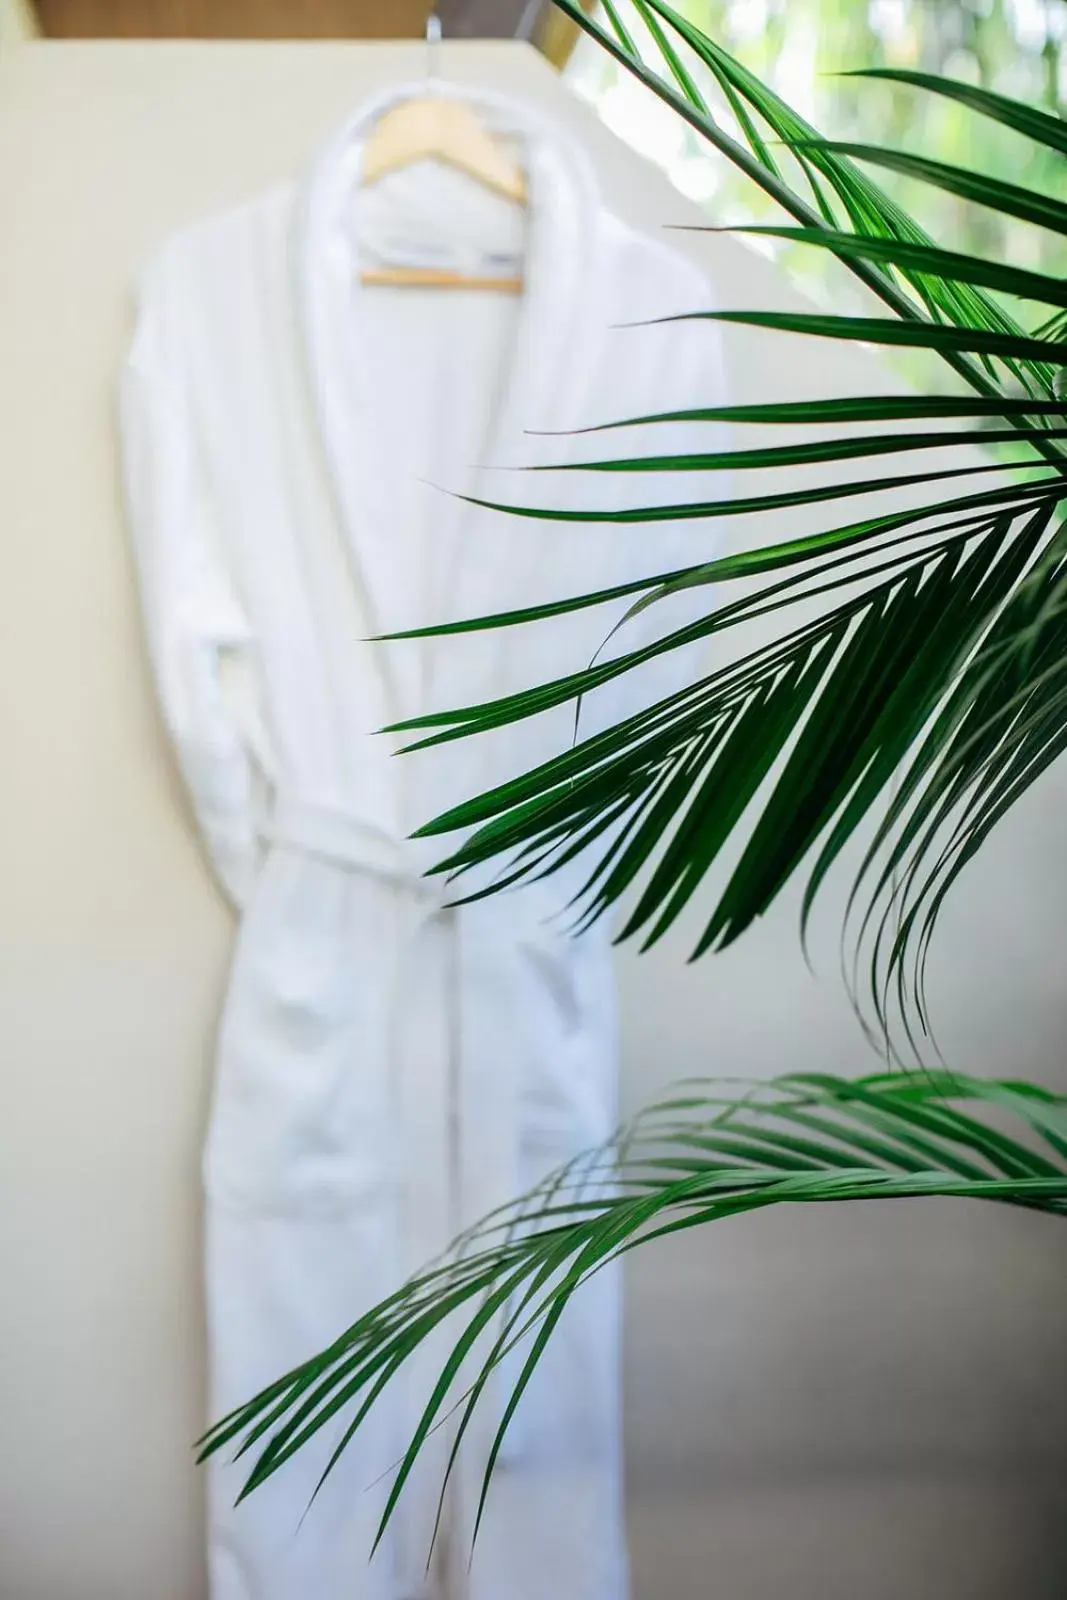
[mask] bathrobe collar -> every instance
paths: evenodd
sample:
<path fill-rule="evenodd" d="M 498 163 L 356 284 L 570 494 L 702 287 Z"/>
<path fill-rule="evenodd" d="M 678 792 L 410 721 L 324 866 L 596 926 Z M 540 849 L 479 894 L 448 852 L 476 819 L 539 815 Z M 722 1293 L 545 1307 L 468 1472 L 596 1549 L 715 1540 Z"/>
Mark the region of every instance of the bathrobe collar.
<path fill-rule="evenodd" d="M 372 312 L 374 291 L 361 285 L 358 255 L 359 192 L 365 147 L 376 121 L 395 104 L 426 92 L 425 82 L 397 88 L 364 106 L 325 142 L 298 191 L 293 249 L 298 324 L 302 333 L 311 397 L 347 555 L 374 632 L 401 628 L 411 621 L 410 578 L 389 534 L 389 460 L 379 460 L 374 411 L 376 385 L 383 379 L 358 361 L 361 329 Z M 596 379 L 603 326 L 596 314 L 596 283 L 602 268 L 602 215 L 592 166 L 582 148 L 532 108 L 498 96 L 435 83 L 433 93 L 469 99 L 492 126 L 521 140 L 529 194 L 523 293 L 512 362 L 482 459 L 487 464 L 515 464 L 529 455 L 529 429 L 575 426 Z M 464 562 L 444 620 L 492 610 L 499 590 L 500 560 L 514 561 L 514 543 L 487 538 L 477 562 Z M 412 683 L 405 680 L 403 653 L 384 647 L 374 651 L 393 711 L 400 717 L 423 707 L 411 705 Z M 553 441 L 553 459 L 567 459 L 567 441 Z M 533 536 L 525 543 L 534 562 L 537 542 Z M 466 487 L 478 494 L 477 477 Z"/>

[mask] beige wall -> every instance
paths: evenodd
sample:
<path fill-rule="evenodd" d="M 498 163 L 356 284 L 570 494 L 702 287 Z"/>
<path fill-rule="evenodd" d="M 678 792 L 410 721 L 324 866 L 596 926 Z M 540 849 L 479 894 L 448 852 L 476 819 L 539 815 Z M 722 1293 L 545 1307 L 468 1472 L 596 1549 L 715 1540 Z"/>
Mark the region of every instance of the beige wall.
<path fill-rule="evenodd" d="M 44 45 L 8 53 L 0 64 L 0 564 L 4 621 L 0 638 L 0 1039 L 4 1072 L 0 1157 L 0 1589 L 3 1600 L 201 1600 L 200 1491 L 188 1447 L 201 1418 L 197 1165 L 211 1038 L 232 930 L 199 861 L 148 690 L 118 503 L 112 395 L 136 267 L 165 231 L 295 170 L 318 138 L 372 86 L 421 68 L 421 52 L 381 46 Z M 918 1204 L 743 1220 L 656 1252 L 632 1273 L 628 1359 L 628 1433 L 637 1600 L 1048 1600 L 1067 1586 L 1066 1302 L 1062 1238 L 1046 1220 L 950 1205 Z M 686 968 L 680 943 L 639 963 L 625 956 L 626 1095 L 634 1103 L 681 1073 L 863 1068 L 869 1061 L 835 980 L 833 908 L 828 908 L 818 981 L 807 974 L 795 945 L 795 904 L 783 906 L 732 953 Z M 961 1066 L 1064 1081 L 1063 905 L 1067 904 L 1063 776 L 1054 774 L 999 838 L 951 910 L 934 976 L 945 1046 Z M 511 47 L 452 47 L 448 73 L 515 86 L 587 128 L 606 182 L 621 209 L 657 222 L 685 220 L 687 207 L 599 128 L 530 53 Z M 884 380 L 864 357 L 741 336 L 730 345 L 737 398 L 852 390 Z M 701 245 L 726 303 L 789 304 L 774 269 L 723 238 Z"/>

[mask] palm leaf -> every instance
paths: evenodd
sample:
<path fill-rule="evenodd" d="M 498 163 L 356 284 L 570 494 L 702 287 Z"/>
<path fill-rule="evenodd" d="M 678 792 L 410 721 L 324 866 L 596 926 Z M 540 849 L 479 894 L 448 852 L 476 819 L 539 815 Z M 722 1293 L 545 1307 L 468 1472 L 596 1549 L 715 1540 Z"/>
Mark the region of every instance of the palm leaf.
<path fill-rule="evenodd" d="M 709 407 L 621 419 L 578 430 L 587 434 L 659 423 L 682 421 L 724 422 L 744 425 L 785 424 L 811 425 L 848 422 L 973 418 L 978 420 L 1008 416 L 1030 418 L 1036 415 L 1062 417 L 1067 409 L 1063 400 L 1042 400 L 1039 409 L 1031 399 L 945 395 L 905 395 L 893 394 Z"/>
<path fill-rule="evenodd" d="M 324 1467 L 325 1480 L 392 1378 L 449 1318 L 452 1344 L 391 1485 L 378 1538 L 392 1518 L 414 1463 L 432 1432 L 444 1427 L 451 1434 L 448 1474 L 491 1375 L 515 1349 L 526 1356 L 483 1465 L 482 1506 L 503 1439 L 552 1335 L 581 1286 L 608 1264 L 670 1233 L 772 1206 L 953 1196 L 997 1202 L 1067 1216 L 1067 1099 L 1020 1083 L 978 1080 L 939 1071 L 918 1077 L 876 1076 L 854 1081 L 821 1074 L 786 1076 L 766 1085 L 686 1083 L 623 1129 L 610 1145 L 585 1155 L 473 1228 L 448 1255 L 353 1324 L 332 1346 L 213 1427 L 201 1442 L 203 1458 L 232 1447 L 252 1458 L 245 1493 L 269 1479 L 346 1410 L 354 1415 Z"/>
<path fill-rule="evenodd" d="M 1061 234 L 1067 233 L 1067 204 L 1019 185 L 996 179 L 968 169 L 905 152 L 863 143 L 811 140 L 804 146 L 810 149 L 845 156 L 900 173 L 997 212 Z"/>
<path fill-rule="evenodd" d="M 802 333 L 852 342 L 927 349 L 941 354 L 962 351 L 997 356 L 1016 362 L 1025 360 L 1045 368 L 1062 365 L 1063 347 L 1060 343 L 993 329 L 935 323 L 908 323 L 888 318 L 841 316 L 812 313 L 727 311 L 694 311 L 663 320 L 674 321 L 703 319 Z M 1050 374 L 1042 369 L 1041 375 L 1047 384 Z"/>
<path fill-rule="evenodd" d="M 962 253 L 910 241 L 875 237 L 826 229 L 814 230 L 797 227 L 754 225 L 725 230 L 747 235 L 777 238 L 787 242 L 811 244 L 830 251 L 838 257 L 854 257 L 905 268 L 925 275 L 944 278 L 956 283 L 967 283 L 1018 297 L 1056 306 L 1067 306 L 1067 286 L 1062 279 L 1048 274 L 981 259 Z"/>
<path fill-rule="evenodd" d="M 850 161 L 817 149 L 809 156 L 804 141 L 818 145 L 817 132 L 735 60 L 668 7 L 647 0 L 654 12 L 675 26 L 717 78 L 768 124 L 771 132 L 793 150 L 806 174 L 815 168 L 843 199 L 851 217 L 868 231 L 892 232 L 902 229 L 918 241 L 926 241 L 923 232 Z M 609 18 L 616 19 L 612 32 L 588 15 L 576 0 L 557 0 L 560 7 L 609 54 L 683 118 L 696 132 L 777 202 L 800 224 L 817 227 L 827 222 L 824 205 L 815 209 L 765 158 L 762 143 L 741 144 L 722 129 L 700 99 L 696 101 L 645 64 L 631 34 L 620 24 L 618 6 L 605 7 Z M 858 260 L 850 268 L 861 282 L 901 317 L 923 319 L 923 308 L 899 289 L 887 273 Z M 969 308 L 999 326 L 1004 319 L 997 308 L 972 291 L 961 308 L 949 290 L 947 305 L 961 314 Z M 982 394 L 996 392 L 979 368 L 962 355 L 952 355 L 950 365 Z"/>
<path fill-rule="evenodd" d="M 800 164 L 810 185 L 816 182 L 812 167 L 840 200 L 855 231 L 920 243 L 930 242 L 920 226 L 858 169 L 848 156 L 815 137 L 813 128 L 779 97 L 686 18 L 662 0 L 647 0 L 648 5 L 664 19 L 716 76 L 727 81 L 766 122 L 773 134 L 783 142 Z M 904 275 L 932 317 L 1009 332 L 1020 331 L 1003 310 L 974 287 L 905 271 Z M 833 214 L 825 205 L 819 206 L 823 225 L 834 228 Z"/>
<path fill-rule="evenodd" d="M 960 103 L 1000 123 L 1061 154 L 1067 154 L 1067 125 L 1061 117 L 978 86 L 908 69 L 873 68 L 855 72 L 849 76 L 899 82 L 913 86 Z"/>
<path fill-rule="evenodd" d="M 1007 647 L 1003 626 L 1025 625 L 1029 663 L 1055 649 L 1067 573 L 1050 557 L 1064 485 L 1063 429 L 1052 379 L 1063 367 L 1059 326 L 1027 333 L 985 291 L 1061 303 L 1064 289 L 1047 276 L 942 250 L 859 170 L 877 147 L 832 144 L 664 0 L 644 0 L 636 9 L 668 74 L 662 78 L 642 61 L 619 4 L 607 9 L 609 31 L 584 15 L 576 20 L 791 214 L 782 235 L 831 252 L 895 313 L 887 318 L 693 309 L 691 315 L 791 334 L 925 350 L 968 380 L 973 396 L 873 397 L 694 410 L 688 421 L 837 425 L 832 439 L 723 451 L 609 454 L 555 470 L 629 474 L 790 468 L 942 450 L 934 470 L 775 487 L 717 502 L 690 500 L 568 512 L 494 501 L 496 511 L 526 518 L 635 524 L 773 514 L 880 493 L 938 490 L 936 500 L 608 590 L 490 617 L 457 619 L 421 635 L 515 625 L 595 604 L 616 607 L 611 642 L 626 643 L 625 620 L 677 591 L 757 580 L 757 592 L 721 602 L 688 626 L 502 700 L 430 711 L 396 726 L 422 747 L 496 728 L 586 696 L 655 657 L 740 628 L 738 659 L 661 703 L 426 825 L 424 835 L 463 834 L 439 870 L 461 873 L 497 863 L 500 884 L 555 872 L 580 856 L 590 863 L 574 912 L 580 926 L 628 901 L 621 935 L 659 939 L 738 843 L 738 864 L 717 890 L 695 952 L 722 947 L 762 915 L 805 861 L 811 864 L 805 911 L 845 846 L 898 794 L 875 833 L 883 858 L 864 867 L 871 901 L 855 923 L 871 961 L 868 992 L 880 1028 L 898 1013 L 912 1048 L 929 1015 L 920 1001 L 924 954 L 947 888 L 1008 804 L 1043 770 L 1058 744 L 1058 683 L 1026 700 L 1015 668 L 991 671 Z M 945 457 L 973 436 L 921 424 L 955 417 L 982 428 L 990 445 L 1018 441 L 1047 475 L 944 497 L 948 482 L 994 469 Z M 826 221 L 769 161 L 760 128 L 813 170 L 848 218 L 852 231 Z M 723 133 L 680 50 L 684 45 L 746 111 L 747 149 Z M 777 615 L 782 629 L 774 643 L 745 651 L 743 630 Z M 851 435 L 850 424 L 898 419 L 921 425 L 914 431 Z M 973 174 L 969 195 L 997 205 L 1011 188 Z M 933 182 L 945 176 L 937 162 L 907 168 Z M 817 621 L 790 621 L 814 602 L 823 608 Z M 653 427 L 673 416 L 627 419 L 627 426 Z M 945 828 L 953 842 L 945 860 L 935 842 Z M 1041 215 L 1058 216 L 1055 203 L 1034 197 Z"/>
<path fill-rule="evenodd" d="M 921 969 L 945 895 L 999 820 L 1067 745 L 1067 550 L 1059 509 L 1067 493 L 1061 445 L 1067 408 L 1052 380 L 1062 370 L 1062 314 L 1025 329 L 990 294 L 1061 306 L 1062 288 L 1046 276 L 940 249 L 862 169 L 878 163 L 985 205 L 1059 229 L 1067 214 L 1057 201 L 990 178 L 874 146 L 833 144 L 664 0 L 633 4 L 663 71 L 644 62 L 620 0 L 605 0 L 603 26 L 573 0 L 558 0 L 574 21 L 784 209 L 782 236 L 827 250 L 893 314 L 875 319 L 730 312 L 727 318 L 795 334 L 923 347 L 969 387 L 969 394 L 857 397 L 695 409 L 681 421 L 838 429 L 827 442 L 605 458 L 570 469 L 595 473 L 805 467 L 961 444 L 965 434 L 940 430 L 851 436 L 853 424 L 956 422 L 983 426 L 990 441 L 1023 443 L 1042 477 L 933 488 L 988 467 L 953 468 L 750 495 L 740 500 L 594 512 L 596 520 L 636 522 L 827 505 L 878 488 L 891 494 L 931 485 L 929 498 L 731 556 L 550 603 L 398 635 L 416 637 L 526 624 L 594 605 L 614 609 L 614 628 L 682 588 L 723 590 L 705 615 L 683 628 L 507 698 L 427 713 L 400 725 L 420 746 L 470 736 L 582 698 L 657 655 L 724 634 L 740 641 L 728 664 L 424 826 L 426 836 L 462 835 L 439 871 L 498 870 L 474 895 L 581 860 L 587 865 L 574 913 L 580 924 L 625 904 L 622 933 L 651 943 L 667 932 L 735 843 L 735 865 L 713 896 L 695 953 L 735 940 L 807 863 L 804 916 L 847 844 L 866 830 L 862 865 L 848 910 L 855 937 L 854 988 L 866 950 L 871 1008 L 884 1034 L 901 1018 L 908 1038 L 929 1019 Z M 361 1318 L 327 1349 L 218 1423 L 202 1441 L 205 1456 L 233 1446 L 251 1460 L 246 1493 L 269 1478 L 343 1412 L 351 1421 L 324 1469 L 324 1480 L 391 1380 L 447 1321 L 454 1342 L 397 1471 L 382 1529 L 432 1431 L 450 1432 L 449 1473 L 490 1376 L 516 1349 L 526 1355 L 485 1464 L 482 1505 L 503 1436 L 572 1297 L 603 1266 L 664 1235 L 767 1206 L 948 1195 L 995 1201 L 1061 1216 L 1067 1212 L 1067 1099 L 1030 1085 L 928 1072 L 851 1081 L 823 1075 L 785 1077 L 768 1086 L 688 1086 L 643 1114 L 609 1147 L 591 1152 L 472 1229 L 448 1254 Z M 1057 151 L 1067 142 L 1057 119 L 972 87 L 898 72 L 919 89 L 947 95 Z M 742 137 L 721 129 L 691 57 L 725 99 Z M 656 426 L 674 417 L 605 418 L 601 428 Z M 517 503 L 499 509 L 533 519 L 561 514 Z"/>

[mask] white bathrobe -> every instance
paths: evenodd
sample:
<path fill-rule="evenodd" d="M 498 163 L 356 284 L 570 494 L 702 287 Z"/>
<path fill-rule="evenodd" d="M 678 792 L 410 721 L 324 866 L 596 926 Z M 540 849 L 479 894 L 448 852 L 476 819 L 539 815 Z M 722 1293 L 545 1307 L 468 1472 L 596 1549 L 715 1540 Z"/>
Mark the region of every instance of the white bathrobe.
<path fill-rule="evenodd" d="M 570 937 L 557 880 L 457 910 L 441 910 L 442 883 L 420 876 L 441 852 L 406 840 L 420 821 L 564 748 L 573 736 L 573 707 L 489 736 L 398 759 L 377 729 L 402 716 L 489 698 L 586 665 L 623 607 L 500 632 L 393 646 L 366 642 L 374 633 L 565 596 L 712 554 L 716 523 L 621 526 L 526 521 L 471 508 L 446 490 L 570 507 L 633 505 L 721 492 L 721 484 L 619 475 L 515 475 L 503 466 L 713 444 L 714 430 L 675 426 L 568 440 L 531 434 L 723 400 L 715 334 L 709 325 L 619 326 L 709 304 L 708 284 L 663 233 L 645 237 L 606 212 L 584 151 L 534 111 L 485 96 L 482 111 L 521 144 L 531 190 L 526 214 L 434 163 L 360 189 L 361 146 L 387 101 L 367 107 L 328 142 L 302 180 L 167 240 L 142 279 L 138 327 L 123 378 L 122 428 L 131 526 L 159 695 L 208 853 L 242 920 L 223 1019 L 205 1162 L 210 1413 L 215 1418 L 323 1346 L 476 1218 L 611 1131 L 616 1114 L 616 1019 L 606 932 Z M 208 1497 L 212 1600 L 619 1600 L 627 1588 L 621 1508 L 617 1283 L 603 1274 L 570 1312 L 521 1408 L 470 1564 L 471 1519 L 499 1398 L 465 1448 L 429 1571 L 426 1558 L 448 1429 L 414 1477 L 387 1540 L 367 1562 L 390 1471 L 410 1436 L 440 1348 L 387 1390 L 300 1527 L 301 1513 L 346 1416 L 235 1511 L 245 1463 L 213 1466 Z M 362 286 L 361 263 L 397 248 L 436 251 L 523 255 L 524 295 Z M 582 710 L 582 733 L 672 687 L 687 664 L 670 660 L 593 698 Z M 623 647 L 667 623 L 655 607 L 617 637 Z"/>

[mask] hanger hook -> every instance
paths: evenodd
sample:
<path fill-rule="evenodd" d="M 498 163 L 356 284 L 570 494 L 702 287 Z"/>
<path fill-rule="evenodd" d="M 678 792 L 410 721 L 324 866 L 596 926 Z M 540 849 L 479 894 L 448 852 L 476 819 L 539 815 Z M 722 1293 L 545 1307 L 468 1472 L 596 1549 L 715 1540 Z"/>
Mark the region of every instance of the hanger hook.
<path fill-rule="evenodd" d="M 427 77 L 432 81 L 439 77 L 440 55 L 440 48 L 443 35 L 443 26 L 439 10 L 438 0 L 432 0 L 427 16 L 426 29 L 427 57 Z"/>

